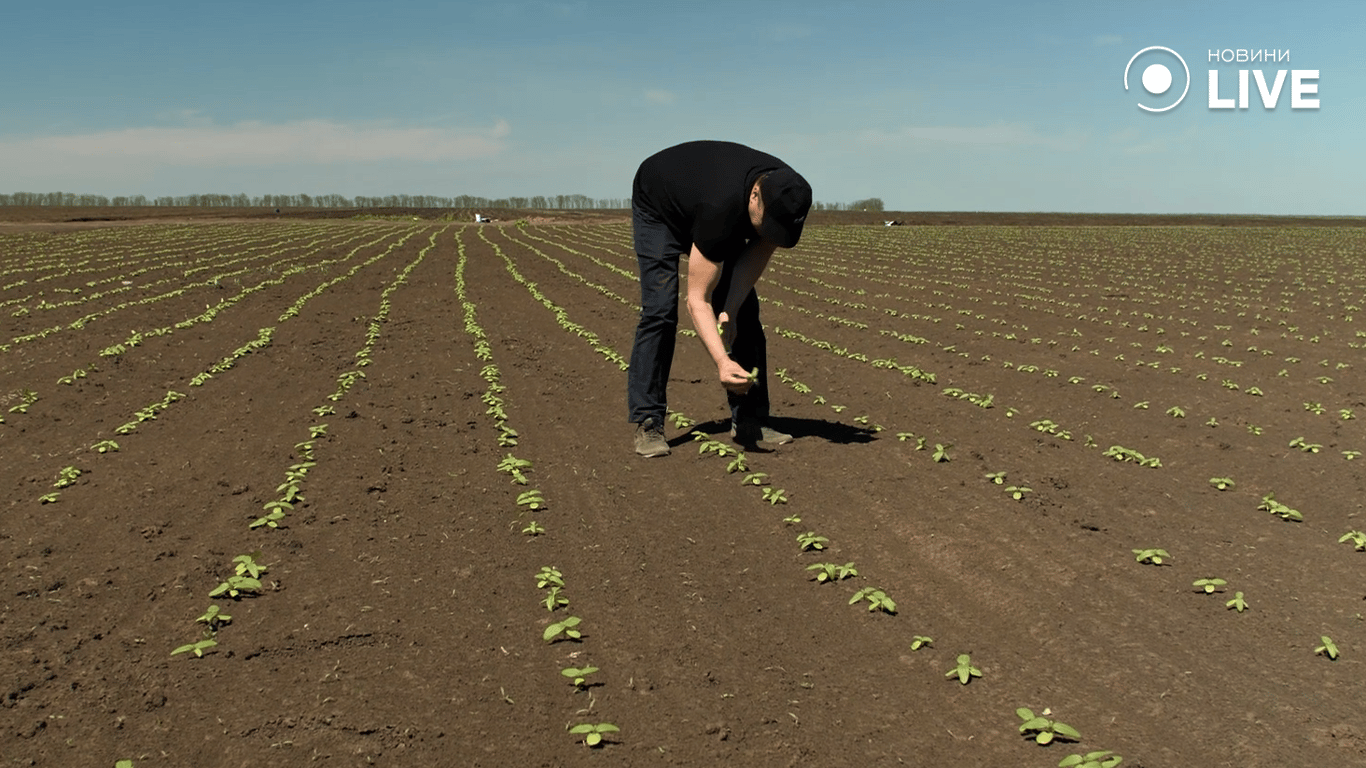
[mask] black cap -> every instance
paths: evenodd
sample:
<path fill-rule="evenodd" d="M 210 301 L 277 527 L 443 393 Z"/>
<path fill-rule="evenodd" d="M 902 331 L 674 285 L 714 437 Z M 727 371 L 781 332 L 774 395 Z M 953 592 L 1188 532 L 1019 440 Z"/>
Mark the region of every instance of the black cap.
<path fill-rule="evenodd" d="M 812 203 L 812 188 L 802 176 L 790 168 L 780 168 L 768 173 L 761 183 L 763 214 L 759 234 L 765 239 L 783 248 L 793 248 L 799 240 L 806 218 Z"/>

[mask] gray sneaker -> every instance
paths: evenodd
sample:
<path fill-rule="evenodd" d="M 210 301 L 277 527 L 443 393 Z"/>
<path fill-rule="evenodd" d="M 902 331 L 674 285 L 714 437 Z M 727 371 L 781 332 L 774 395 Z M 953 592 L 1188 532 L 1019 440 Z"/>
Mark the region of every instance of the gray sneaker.
<path fill-rule="evenodd" d="M 671 451 L 664 434 L 664 427 L 662 422 L 652 417 L 647 417 L 644 421 L 638 424 L 634 436 L 635 451 L 642 456 L 649 457 L 668 456 Z"/>
<path fill-rule="evenodd" d="M 784 433 L 756 421 L 750 421 L 746 420 L 738 423 L 733 422 L 730 434 L 734 441 L 743 445 L 752 445 L 759 441 L 777 445 L 786 444 L 793 440 L 792 435 Z"/>

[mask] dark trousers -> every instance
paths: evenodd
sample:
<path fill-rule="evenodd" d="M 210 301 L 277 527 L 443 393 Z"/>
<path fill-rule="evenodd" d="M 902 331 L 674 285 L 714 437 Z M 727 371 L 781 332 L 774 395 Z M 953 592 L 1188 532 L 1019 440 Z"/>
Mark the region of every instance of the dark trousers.
<path fill-rule="evenodd" d="M 663 424 L 667 409 L 666 390 L 672 364 L 677 332 L 679 296 L 679 260 L 681 252 L 687 250 L 667 229 L 637 211 L 633 217 L 641 288 L 641 309 L 628 371 L 628 420 L 636 424 L 652 416 Z M 730 358 L 747 370 L 759 367 L 757 383 L 744 395 L 727 394 L 733 420 L 767 420 L 770 404 L 767 390 L 766 341 L 760 321 L 758 294 L 752 289 L 739 308 L 735 324 L 735 339 Z M 733 260 L 725 266 L 713 296 L 712 309 L 719 314 L 729 291 Z"/>

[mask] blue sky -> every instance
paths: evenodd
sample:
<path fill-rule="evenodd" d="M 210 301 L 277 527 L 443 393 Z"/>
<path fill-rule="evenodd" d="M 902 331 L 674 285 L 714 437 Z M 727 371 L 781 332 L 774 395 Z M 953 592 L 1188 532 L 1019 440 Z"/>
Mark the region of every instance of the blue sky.
<path fill-rule="evenodd" d="M 697 137 L 741 141 L 779 156 L 811 180 L 817 200 L 845 202 L 876 195 L 894 210 L 1062 211 L 1366 215 L 1365 70 L 1359 58 L 1366 2 L 823 2 L 758 0 L 723 2 L 498 2 L 239 0 L 231 3 L 128 1 L 7 4 L 0 64 L 0 191 L 161 195 L 205 192 L 478 195 L 490 197 L 567 194 L 627 198 L 636 165 L 655 150 Z M 1208 70 L 1219 70 L 1221 99 L 1236 96 L 1238 70 L 1318 69 L 1318 110 L 1291 110 L 1289 76 L 1275 110 L 1263 109 L 1254 81 L 1248 110 L 1208 108 Z M 1176 60 L 1152 51 L 1135 63 L 1124 91 L 1124 68 L 1136 51 L 1155 44 L 1176 50 L 1191 69 L 1190 92 L 1177 108 L 1158 114 L 1138 108 L 1170 104 L 1186 79 Z M 1288 63 L 1209 63 L 1209 49 L 1290 50 Z M 1173 90 L 1157 98 L 1140 90 L 1141 68 L 1169 64 L 1177 74 Z"/>

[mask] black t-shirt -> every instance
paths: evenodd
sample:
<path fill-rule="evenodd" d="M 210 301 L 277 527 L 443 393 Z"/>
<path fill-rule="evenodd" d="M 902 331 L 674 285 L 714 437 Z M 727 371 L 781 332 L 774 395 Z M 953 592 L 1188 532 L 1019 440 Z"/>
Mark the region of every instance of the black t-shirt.
<path fill-rule="evenodd" d="M 764 173 L 789 166 L 777 158 L 738 143 L 718 141 L 693 141 L 667 148 L 646 159 L 640 166 L 633 182 L 633 206 L 664 224 L 681 244 L 694 244 L 702 255 L 714 262 L 725 262 L 738 256 L 750 240 L 759 237 L 749 218 L 748 206 L 749 194 L 757 178 Z"/>

